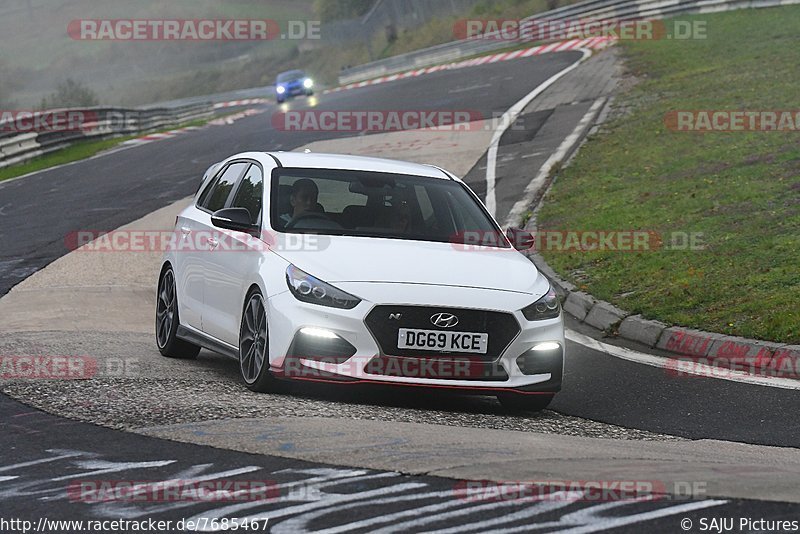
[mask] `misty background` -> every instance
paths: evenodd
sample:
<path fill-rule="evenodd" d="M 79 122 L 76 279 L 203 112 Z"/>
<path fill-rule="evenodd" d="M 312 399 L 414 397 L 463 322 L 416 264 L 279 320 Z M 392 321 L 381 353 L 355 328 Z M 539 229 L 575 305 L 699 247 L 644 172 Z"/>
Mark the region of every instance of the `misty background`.
<path fill-rule="evenodd" d="M 556 6 L 559 0 L 172 0 L 167 3 L 156 0 L 0 0 L 0 109 L 23 109 L 97 105 L 136 106 L 181 98 L 270 85 L 279 71 L 303 67 L 322 85 L 335 85 L 341 68 L 453 40 L 453 23 L 460 17 L 524 16 Z M 66 32 L 70 21 L 84 19 L 274 19 L 284 32 L 289 21 L 321 21 L 320 39 L 253 41 L 128 41 L 74 40 Z"/>

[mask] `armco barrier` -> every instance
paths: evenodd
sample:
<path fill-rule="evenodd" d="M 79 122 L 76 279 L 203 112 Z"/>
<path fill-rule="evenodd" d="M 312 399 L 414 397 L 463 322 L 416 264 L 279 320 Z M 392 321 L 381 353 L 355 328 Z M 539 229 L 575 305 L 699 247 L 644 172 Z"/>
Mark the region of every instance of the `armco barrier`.
<path fill-rule="evenodd" d="M 130 109 L 118 108 L 103 108 L 99 107 L 82 109 L 91 120 L 81 124 L 81 128 L 73 131 L 55 131 L 15 132 L 4 123 L 0 121 L 0 168 L 20 163 L 42 155 L 60 150 L 79 140 L 100 139 L 142 133 L 200 119 L 208 119 L 214 116 L 214 106 L 210 103 L 201 103 L 169 108 Z"/>
<path fill-rule="evenodd" d="M 523 20 L 544 19 L 551 21 L 585 19 L 654 19 L 681 14 L 709 13 L 747 8 L 774 7 L 783 5 L 798 4 L 800 0 L 589 0 L 541 13 Z M 339 77 L 339 84 L 343 85 L 455 60 L 473 55 L 505 48 L 513 44 L 512 42 L 489 38 L 476 38 L 459 40 L 365 64 L 343 70 Z"/>

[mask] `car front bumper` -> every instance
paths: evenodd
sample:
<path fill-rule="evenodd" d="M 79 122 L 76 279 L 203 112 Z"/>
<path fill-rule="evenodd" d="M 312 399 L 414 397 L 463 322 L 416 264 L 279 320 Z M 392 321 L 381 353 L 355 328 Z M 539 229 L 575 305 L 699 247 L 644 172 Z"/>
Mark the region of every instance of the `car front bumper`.
<path fill-rule="evenodd" d="M 463 306 L 463 299 L 448 300 L 447 305 L 433 305 L 424 301 L 381 304 L 364 301 L 350 311 L 300 302 L 288 291 L 272 296 L 269 300 L 270 367 L 275 375 L 294 379 L 324 381 L 359 382 L 435 387 L 479 391 L 513 391 L 530 393 L 557 392 L 561 386 L 565 348 L 563 317 L 540 321 L 528 321 L 518 309 L 481 309 Z M 423 315 L 441 310 L 487 313 L 505 317 L 509 325 L 513 319 L 515 332 L 504 332 L 509 340 L 485 355 L 469 353 L 441 353 L 423 350 L 412 352 L 397 348 L 395 328 L 394 345 L 390 347 L 392 335 L 385 332 L 393 327 L 387 325 L 383 334 L 376 332 L 375 313 L 379 311 L 388 316 L 393 309 L 405 313 L 417 307 Z M 547 342 L 557 344 L 558 348 L 546 351 L 533 349 Z M 474 293 L 480 290 L 447 288 L 449 292 Z M 489 329 L 489 344 L 500 334 Z M 420 329 L 424 325 L 410 325 Z"/>

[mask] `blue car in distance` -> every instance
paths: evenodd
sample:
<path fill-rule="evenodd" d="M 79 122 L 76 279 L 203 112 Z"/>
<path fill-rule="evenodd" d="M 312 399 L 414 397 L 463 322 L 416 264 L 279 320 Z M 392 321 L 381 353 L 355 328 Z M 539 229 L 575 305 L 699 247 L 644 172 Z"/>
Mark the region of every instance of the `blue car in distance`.
<path fill-rule="evenodd" d="M 276 80 L 276 98 L 278 103 L 282 103 L 288 99 L 300 95 L 304 95 L 309 96 L 313 95 L 313 80 L 307 76 L 305 72 L 301 70 L 293 70 L 279 73 Z"/>

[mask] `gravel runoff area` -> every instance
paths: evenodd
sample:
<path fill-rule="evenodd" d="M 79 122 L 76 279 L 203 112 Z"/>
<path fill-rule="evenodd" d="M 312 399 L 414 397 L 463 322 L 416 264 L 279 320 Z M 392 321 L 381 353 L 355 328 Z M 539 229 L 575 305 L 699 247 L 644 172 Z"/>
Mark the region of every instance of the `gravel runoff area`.
<path fill-rule="evenodd" d="M 493 397 L 456 395 L 448 393 L 414 391 L 412 395 L 397 395 L 397 389 L 327 386 L 306 384 L 294 386 L 292 394 L 255 394 L 239 383 L 237 366 L 233 360 L 204 350 L 196 361 L 180 361 L 164 358 L 158 353 L 151 335 L 133 333 L 81 332 L 50 331 L 12 334 L 0 339 L 0 356 L 86 356 L 97 363 L 95 375 L 82 379 L 0 379 L 0 390 L 21 402 L 53 414 L 117 429 L 130 430 L 154 426 L 223 419 L 283 416 L 298 417 L 329 417 L 438 424 L 451 426 L 509 430 L 601 438 L 657 441 L 682 439 L 677 437 L 621 427 L 564 415 L 548 410 L 538 414 L 507 415 Z"/>

